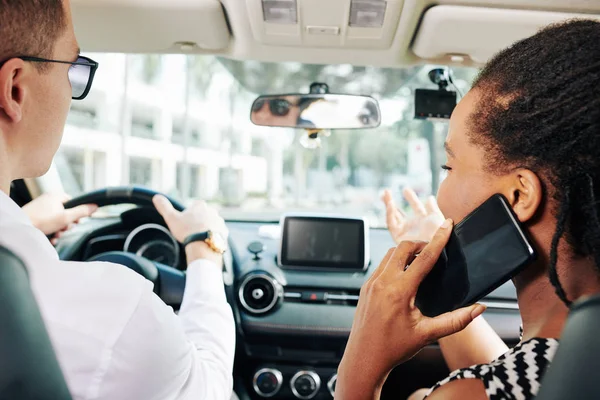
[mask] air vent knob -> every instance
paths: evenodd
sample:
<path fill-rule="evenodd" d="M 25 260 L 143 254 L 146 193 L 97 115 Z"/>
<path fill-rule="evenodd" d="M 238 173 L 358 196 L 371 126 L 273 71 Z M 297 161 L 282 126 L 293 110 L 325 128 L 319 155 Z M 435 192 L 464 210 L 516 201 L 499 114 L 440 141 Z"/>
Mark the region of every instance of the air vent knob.
<path fill-rule="evenodd" d="M 283 288 L 274 278 L 265 272 L 254 272 L 244 278 L 240 286 L 238 294 L 239 300 L 243 308 L 248 312 L 252 314 L 264 314 L 274 309 L 281 301 L 283 297 Z"/>

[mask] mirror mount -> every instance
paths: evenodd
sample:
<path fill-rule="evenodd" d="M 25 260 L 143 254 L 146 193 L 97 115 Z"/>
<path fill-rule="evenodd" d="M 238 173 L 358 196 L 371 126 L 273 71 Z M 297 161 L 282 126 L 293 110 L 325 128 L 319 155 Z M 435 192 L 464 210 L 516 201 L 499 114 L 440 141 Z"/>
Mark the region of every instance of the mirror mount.
<path fill-rule="evenodd" d="M 315 82 L 310 85 L 309 93 L 312 94 L 330 94 L 329 87 L 326 83 L 324 83 Z"/>
<path fill-rule="evenodd" d="M 301 136 L 300 143 L 305 149 L 318 149 L 321 145 L 321 139 L 318 135 L 324 130 L 320 129 L 313 129 L 305 128 L 305 135 Z M 310 85 L 309 92 L 311 94 L 330 94 L 329 87 L 326 83 L 315 82 Z M 325 134 L 324 137 L 327 137 L 331 134 Z"/>
<path fill-rule="evenodd" d="M 306 132 L 310 140 L 311 139 L 317 139 L 319 134 L 322 131 L 320 130 L 316 130 L 306 129 Z"/>
<path fill-rule="evenodd" d="M 314 150 L 320 148 L 322 141 L 322 137 L 326 138 L 330 136 L 331 132 L 330 130 L 316 129 L 305 129 L 303 134 L 299 137 L 299 142 L 301 146 L 307 149 Z"/>
<path fill-rule="evenodd" d="M 450 81 L 450 71 L 446 68 L 435 68 L 430 71 L 428 75 L 431 82 L 437 85 L 440 91 L 445 91 L 449 85 Z"/>

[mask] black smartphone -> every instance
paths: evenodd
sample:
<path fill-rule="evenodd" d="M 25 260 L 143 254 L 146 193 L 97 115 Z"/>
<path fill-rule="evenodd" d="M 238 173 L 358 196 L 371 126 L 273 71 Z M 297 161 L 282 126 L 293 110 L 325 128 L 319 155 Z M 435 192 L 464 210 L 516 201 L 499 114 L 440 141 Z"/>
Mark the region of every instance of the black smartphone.
<path fill-rule="evenodd" d="M 497 194 L 486 201 L 455 226 L 448 242 L 440 258 L 432 270 L 420 285 L 416 298 L 416 305 L 425 316 L 433 317 L 475 303 L 519 273 L 526 266 L 535 260 L 536 254 L 534 249 L 504 196 Z"/>

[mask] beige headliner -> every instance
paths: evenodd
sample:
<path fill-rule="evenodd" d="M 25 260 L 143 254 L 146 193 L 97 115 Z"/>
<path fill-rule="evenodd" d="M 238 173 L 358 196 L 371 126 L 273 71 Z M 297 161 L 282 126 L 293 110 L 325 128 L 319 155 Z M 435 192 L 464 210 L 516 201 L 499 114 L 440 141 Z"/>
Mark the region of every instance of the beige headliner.
<path fill-rule="evenodd" d="M 600 0 L 425 0 L 388 0 L 389 17 L 379 39 L 375 30 L 365 30 L 368 40 L 351 40 L 350 35 L 357 33 L 346 27 L 350 0 L 298 0 L 301 20 L 296 35 L 290 33 L 288 26 L 279 31 L 263 24 L 259 0 L 144 0 L 72 0 L 73 13 L 77 33 L 82 49 L 89 52 L 183 53 L 216 54 L 232 58 L 279 62 L 288 61 L 329 64 L 348 63 L 357 65 L 398 66 L 426 62 L 465 65 L 481 64 L 494 52 L 518 39 L 532 34 L 543 25 L 575 16 L 600 18 Z M 341 31 L 341 37 L 311 37 L 306 34 L 306 25 L 337 26 Z M 192 42 L 195 46 L 180 46 L 175 42 Z M 392 15 L 396 6 L 399 16 L 396 20 Z"/>

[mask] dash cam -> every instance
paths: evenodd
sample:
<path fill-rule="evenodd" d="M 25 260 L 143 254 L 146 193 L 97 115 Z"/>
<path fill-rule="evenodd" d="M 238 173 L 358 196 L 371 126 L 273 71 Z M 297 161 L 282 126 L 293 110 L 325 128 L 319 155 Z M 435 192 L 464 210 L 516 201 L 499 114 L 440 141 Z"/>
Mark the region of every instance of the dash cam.
<path fill-rule="evenodd" d="M 416 89 L 415 94 L 415 118 L 420 119 L 436 118 L 449 119 L 457 103 L 456 92 L 452 91 L 423 89 Z"/>
<path fill-rule="evenodd" d="M 438 90 L 422 89 L 416 89 L 415 94 L 415 118 L 420 119 L 427 119 L 431 118 L 442 119 L 449 119 L 457 103 L 456 92 L 447 90 L 448 85 L 453 82 L 451 77 L 450 72 L 447 68 L 437 68 L 430 71 L 428 75 L 431 81 L 438 86 Z"/>

